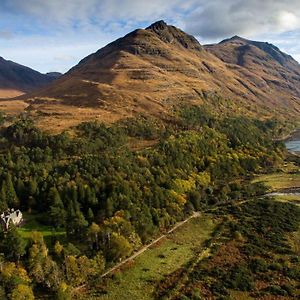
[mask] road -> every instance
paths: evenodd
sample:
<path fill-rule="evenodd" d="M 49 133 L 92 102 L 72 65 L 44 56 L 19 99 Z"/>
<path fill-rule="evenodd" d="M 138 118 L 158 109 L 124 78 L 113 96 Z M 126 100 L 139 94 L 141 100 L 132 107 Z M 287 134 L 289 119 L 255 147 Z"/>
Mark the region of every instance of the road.
<path fill-rule="evenodd" d="M 168 235 L 180 227 L 190 220 L 190 219 L 199 217 L 200 215 L 200 213 L 198 212 L 194 212 L 193 215 L 192 215 L 183 221 L 182 221 L 178 223 L 171 229 L 166 233 L 162 235 L 161 236 L 150 243 L 144 246 L 132 255 L 126 259 L 116 265 L 107 271 L 103 274 L 100 276 L 103 278 L 117 270 L 124 265 L 129 262 L 133 260 L 137 257 L 143 253 L 152 246 L 159 242 L 159 241 L 163 239 Z"/>

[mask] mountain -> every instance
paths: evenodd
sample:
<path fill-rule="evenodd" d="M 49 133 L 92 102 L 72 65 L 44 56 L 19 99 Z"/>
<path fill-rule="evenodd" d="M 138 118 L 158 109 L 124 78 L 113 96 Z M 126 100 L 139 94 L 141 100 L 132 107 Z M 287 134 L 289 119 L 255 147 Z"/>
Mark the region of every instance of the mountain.
<path fill-rule="evenodd" d="M 48 128 L 54 126 L 58 130 L 74 125 L 85 120 L 96 119 L 106 122 L 111 122 L 141 113 L 162 117 L 171 117 L 174 107 L 185 103 L 214 105 L 222 113 L 228 111 L 239 114 L 255 115 L 263 118 L 276 115 L 293 118 L 300 115 L 300 67 L 297 62 L 274 46 L 266 43 L 253 42 L 237 37 L 226 40 L 216 45 L 203 46 L 193 37 L 173 26 L 169 26 L 163 21 L 159 21 L 144 29 L 138 29 L 115 41 L 85 58 L 76 66 L 48 86 L 21 98 L 27 111 L 38 119 L 40 125 Z"/>
<path fill-rule="evenodd" d="M 291 102 L 299 103 L 300 91 L 300 68 L 299 63 L 290 56 L 282 52 L 275 46 L 269 43 L 252 41 L 236 36 L 214 45 L 207 45 L 205 49 L 220 58 L 227 66 L 240 74 L 250 81 L 249 91 L 256 93 L 256 88 L 260 89 L 258 97 L 262 97 L 269 98 L 269 101 L 278 102 L 279 105 L 283 104 L 289 107 L 293 106 Z M 274 95 L 271 100 L 270 94 Z M 266 99 L 266 104 L 270 103 Z"/>
<path fill-rule="evenodd" d="M 0 57 L 0 98 L 14 97 L 21 94 L 28 92 L 46 85 L 53 81 L 55 77 L 43 74 L 24 66 Z"/>
<path fill-rule="evenodd" d="M 238 64 L 242 66 L 247 66 L 245 57 L 252 54 L 254 57 L 259 58 L 264 59 L 272 63 L 275 61 L 283 67 L 293 72 L 296 72 L 299 76 L 299 63 L 293 59 L 290 55 L 284 53 L 277 47 L 267 42 L 251 41 L 238 36 L 235 36 L 231 38 L 222 41 L 217 45 L 207 45 L 206 48 L 211 51 L 223 60 L 227 62 L 232 62 Z M 238 61 L 233 61 L 235 55 L 238 59 Z M 258 53 L 258 49 L 262 50 Z M 229 58 L 231 55 L 231 59 Z"/>

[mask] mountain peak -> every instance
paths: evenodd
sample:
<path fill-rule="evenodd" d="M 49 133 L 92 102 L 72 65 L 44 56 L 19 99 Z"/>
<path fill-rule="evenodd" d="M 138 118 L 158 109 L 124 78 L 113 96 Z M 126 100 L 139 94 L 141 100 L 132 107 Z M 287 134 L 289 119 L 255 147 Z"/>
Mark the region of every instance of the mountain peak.
<path fill-rule="evenodd" d="M 145 29 L 147 30 L 151 29 L 154 30 L 163 30 L 167 28 L 168 27 L 167 23 L 163 20 L 158 20 L 160 21 L 157 21 L 152 24 Z"/>
<path fill-rule="evenodd" d="M 235 35 L 231 38 L 232 40 L 239 39 L 244 39 L 240 37 L 241 36 Z"/>
<path fill-rule="evenodd" d="M 168 25 L 164 20 L 160 20 L 147 27 L 146 30 L 154 33 L 164 42 L 172 44 L 177 44 L 187 49 L 192 50 L 200 51 L 203 49 L 202 47 L 196 38 L 190 35 L 189 35 L 178 28 L 174 26 Z"/>
<path fill-rule="evenodd" d="M 238 41 L 245 42 L 248 40 L 237 35 L 234 35 L 233 37 L 222 40 L 219 44 L 225 44 L 223 43 Z"/>

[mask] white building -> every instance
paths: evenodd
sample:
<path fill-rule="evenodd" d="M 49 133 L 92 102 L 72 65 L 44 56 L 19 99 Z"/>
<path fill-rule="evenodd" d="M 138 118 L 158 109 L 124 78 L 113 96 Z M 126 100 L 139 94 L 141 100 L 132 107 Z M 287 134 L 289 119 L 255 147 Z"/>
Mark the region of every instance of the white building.
<path fill-rule="evenodd" d="M 9 227 L 11 223 L 15 225 L 16 226 L 20 225 L 23 219 L 21 211 L 19 210 L 18 210 L 11 209 L 7 211 L 2 213 L 0 217 L 1 217 L 1 222 L 4 229 L 4 230 L 8 230 Z"/>

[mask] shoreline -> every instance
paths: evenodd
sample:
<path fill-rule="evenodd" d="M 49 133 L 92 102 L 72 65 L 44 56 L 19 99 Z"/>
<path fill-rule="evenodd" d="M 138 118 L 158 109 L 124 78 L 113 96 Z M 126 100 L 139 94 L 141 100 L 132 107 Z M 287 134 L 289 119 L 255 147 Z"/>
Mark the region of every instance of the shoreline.
<path fill-rule="evenodd" d="M 289 134 L 280 139 L 282 141 L 286 142 L 291 141 L 295 141 L 300 140 L 300 128 L 297 128 L 297 129 L 293 131 Z"/>
<path fill-rule="evenodd" d="M 299 157 L 300 155 L 300 148 L 298 146 L 298 141 L 300 144 L 300 130 L 299 128 L 288 134 L 290 135 L 286 137 L 281 140 L 283 142 L 284 142 L 287 149 L 290 154 L 294 155 Z M 296 143 L 296 147 L 293 147 L 290 149 L 287 148 L 287 143 L 292 143 L 294 142 Z"/>

